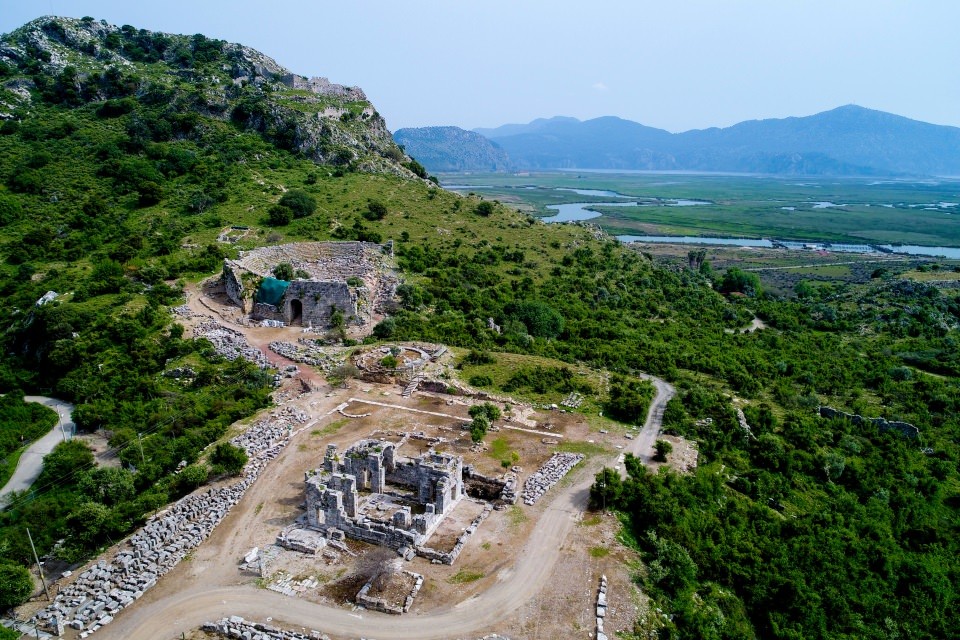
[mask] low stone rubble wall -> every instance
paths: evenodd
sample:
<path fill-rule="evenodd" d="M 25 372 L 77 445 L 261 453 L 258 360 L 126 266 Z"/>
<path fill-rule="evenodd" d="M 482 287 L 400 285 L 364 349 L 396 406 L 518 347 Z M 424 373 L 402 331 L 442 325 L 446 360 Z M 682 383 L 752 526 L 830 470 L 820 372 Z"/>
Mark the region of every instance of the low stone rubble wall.
<path fill-rule="evenodd" d="M 234 484 L 186 496 L 152 518 L 130 538 L 127 545 L 110 560 L 101 559 L 59 592 L 53 603 L 36 614 L 35 622 L 55 630 L 58 622 L 79 631 L 82 639 L 110 622 L 118 612 L 138 599 L 188 554 L 207 538 L 258 477 L 270 460 L 274 459 L 287 444 L 293 427 L 306 421 L 307 415 L 299 409 L 288 407 L 255 424 L 230 442 L 245 449 L 250 459 L 244 469 L 242 479 Z"/>
<path fill-rule="evenodd" d="M 316 367 L 328 373 L 340 363 L 325 352 L 314 340 L 307 338 L 300 338 L 297 344 L 283 341 L 274 341 L 269 344 L 270 351 L 296 362 Z"/>
<path fill-rule="evenodd" d="M 521 495 L 525 504 L 529 506 L 534 504 L 553 486 L 558 482 L 577 464 L 584 459 L 584 455 L 569 453 L 555 453 L 537 472 L 527 478 Z"/>
<path fill-rule="evenodd" d="M 239 616 L 231 616 L 228 618 L 224 618 L 216 622 L 209 622 L 203 625 L 202 630 L 220 635 L 226 638 L 241 638 L 247 640 L 329 640 L 328 636 L 312 629 L 309 633 L 303 633 L 286 630 L 270 625 L 245 620 Z"/>
<path fill-rule="evenodd" d="M 429 560 L 434 564 L 443 564 L 452 565 L 461 553 L 469 537 L 474 534 L 481 523 L 492 513 L 492 508 L 489 504 L 484 507 L 483 511 L 479 514 L 457 539 L 451 551 L 447 552 L 442 552 L 429 547 L 421 546 L 416 548 L 416 555 L 423 557 Z"/>
<path fill-rule="evenodd" d="M 819 415 L 824 418 L 830 419 L 835 418 L 843 418 L 858 426 L 862 426 L 867 424 L 871 424 L 875 426 L 882 432 L 890 430 L 894 430 L 906 437 L 913 438 L 919 437 L 919 429 L 915 426 L 906 422 L 894 421 L 888 421 L 882 417 L 874 418 L 866 418 L 857 414 L 851 414 L 839 411 L 827 406 L 821 406 L 818 411 Z"/>
<path fill-rule="evenodd" d="M 240 332 L 225 326 L 212 319 L 208 319 L 200 322 L 194 330 L 194 338 L 206 338 L 211 342 L 216 352 L 226 359 L 232 361 L 242 357 L 261 368 L 268 368 L 270 364 L 262 352 L 248 343 L 244 335 Z"/>
<path fill-rule="evenodd" d="M 596 620 L 596 640 L 607 640 L 607 636 L 604 631 L 604 622 L 607 612 L 607 579 L 605 575 L 601 575 L 599 588 L 597 595 Z"/>
<path fill-rule="evenodd" d="M 413 579 L 413 586 L 410 592 L 405 598 L 403 603 L 399 606 L 390 604 L 386 600 L 367 595 L 372 587 L 372 580 L 367 582 L 356 596 L 356 602 L 368 609 L 379 611 L 390 614 L 397 615 L 408 612 L 416 596 L 423 584 L 424 579 L 422 575 L 408 571 L 401 572 Z"/>

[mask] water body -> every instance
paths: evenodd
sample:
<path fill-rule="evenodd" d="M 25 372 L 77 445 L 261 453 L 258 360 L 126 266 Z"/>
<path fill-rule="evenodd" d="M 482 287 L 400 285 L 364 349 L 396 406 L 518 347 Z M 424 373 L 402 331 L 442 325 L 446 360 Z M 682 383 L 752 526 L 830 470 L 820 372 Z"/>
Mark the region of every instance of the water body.
<path fill-rule="evenodd" d="M 690 206 L 706 206 L 714 204 L 708 201 L 698 200 L 678 199 L 676 200 L 671 200 L 665 201 L 665 206 L 675 206 L 679 207 Z"/>
<path fill-rule="evenodd" d="M 571 203 L 555 205 L 547 205 L 546 208 L 557 211 L 557 215 L 541 218 L 545 222 L 551 223 L 558 222 L 571 222 L 587 220 L 602 216 L 600 212 L 589 210 L 585 207 L 595 206 L 618 207 L 637 207 L 639 203 L 633 202 L 586 202 L 582 203 Z"/>
<path fill-rule="evenodd" d="M 672 207 L 695 206 L 711 206 L 712 202 L 696 200 L 677 199 L 658 202 L 595 202 L 571 203 L 556 205 L 546 205 L 547 209 L 557 211 L 557 215 L 541 218 L 545 222 L 570 222 L 587 220 L 601 216 L 603 214 L 586 208 L 599 206 L 608 207 L 640 207 L 663 206 Z"/>
<path fill-rule="evenodd" d="M 960 248 L 936 246 L 902 245 L 887 245 L 831 244 L 812 242 L 777 241 L 776 245 L 782 245 L 791 250 L 820 250 L 838 253 L 888 253 L 960 259 Z M 621 235 L 616 238 L 625 243 L 634 243 L 704 244 L 711 245 L 757 247 L 771 248 L 776 246 L 773 241 L 766 239 L 744 238 L 716 238 L 692 236 L 647 236 Z"/>
<path fill-rule="evenodd" d="M 743 246 L 772 248 L 774 245 L 769 239 L 729 238 L 718 238 L 691 236 L 643 236 L 621 235 L 616 238 L 625 243 L 639 242 L 640 243 L 667 243 L 690 244 L 699 244 L 733 246 Z"/>
<path fill-rule="evenodd" d="M 556 191 L 563 191 L 572 192 L 581 195 L 593 197 L 607 197 L 626 198 L 630 197 L 613 191 L 589 189 L 563 188 L 557 188 Z"/>
<path fill-rule="evenodd" d="M 892 250 L 895 253 L 912 255 L 935 256 L 940 256 L 953 259 L 960 259 L 960 248 L 950 247 L 933 247 L 913 245 L 899 245 L 895 246 L 889 245 L 879 245 L 883 248 Z"/>

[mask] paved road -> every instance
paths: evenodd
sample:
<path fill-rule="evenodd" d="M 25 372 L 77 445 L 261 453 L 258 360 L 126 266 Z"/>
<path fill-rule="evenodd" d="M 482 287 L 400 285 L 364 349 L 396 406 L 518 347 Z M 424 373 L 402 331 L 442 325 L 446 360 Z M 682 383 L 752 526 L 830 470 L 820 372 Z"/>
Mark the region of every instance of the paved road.
<path fill-rule="evenodd" d="M 274 624 L 294 629 L 317 629 L 336 637 L 372 637 L 378 640 L 425 640 L 480 636 L 497 631 L 499 623 L 539 593 L 550 576 L 559 557 L 562 544 L 587 506 L 594 475 L 606 461 L 597 459 L 591 466 L 576 469 L 570 487 L 554 498 L 539 519 L 515 565 L 500 572 L 496 583 L 485 592 L 444 609 L 420 615 L 410 614 L 401 617 L 365 611 L 355 613 L 343 607 L 316 604 L 269 591 L 243 586 L 207 587 L 203 585 L 187 586 L 170 596 L 153 601 L 148 596 L 118 616 L 113 623 L 97 632 L 95 637 L 105 640 L 168 640 L 197 628 L 205 622 L 232 615 L 263 622 L 271 616 Z M 675 392 L 673 387 L 662 380 L 647 376 L 655 385 L 657 392 L 643 428 L 630 446 L 630 451 L 645 460 L 651 458 L 653 445 L 659 432 L 666 403 Z"/>
<path fill-rule="evenodd" d="M 32 444 L 20 457 L 17 468 L 7 483 L 0 491 L 0 505 L 5 504 L 9 493 L 28 489 L 40 474 L 43 466 L 42 460 L 64 437 L 60 426 L 56 425 L 53 429 Z M 63 415 L 63 429 L 68 434 L 72 434 L 75 428 L 72 418 L 73 404 L 52 398 L 40 396 L 25 396 L 25 401 L 43 404 Z"/>

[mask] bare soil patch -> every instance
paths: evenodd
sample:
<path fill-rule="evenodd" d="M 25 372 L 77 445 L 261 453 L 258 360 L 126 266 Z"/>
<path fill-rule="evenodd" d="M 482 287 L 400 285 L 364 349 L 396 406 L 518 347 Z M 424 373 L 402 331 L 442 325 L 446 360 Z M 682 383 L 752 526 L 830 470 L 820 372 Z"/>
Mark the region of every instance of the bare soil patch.
<path fill-rule="evenodd" d="M 561 558 L 540 594 L 507 620 L 498 631 L 510 637 L 533 640 L 575 637 L 588 637 L 596 631 L 596 606 L 600 575 L 606 575 L 608 580 L 608 609 L 604 624 L 605 633 L 613 639 L 618 632 L 631 632 L 637 619 L 645 614 L 648 608 L 648 599 L 635 584 L 634 574 L 638 561 L 636 554 L 617 540 L 620 524 L 614 515 L 588 512 L 567 540 L 561 551 Z"/>

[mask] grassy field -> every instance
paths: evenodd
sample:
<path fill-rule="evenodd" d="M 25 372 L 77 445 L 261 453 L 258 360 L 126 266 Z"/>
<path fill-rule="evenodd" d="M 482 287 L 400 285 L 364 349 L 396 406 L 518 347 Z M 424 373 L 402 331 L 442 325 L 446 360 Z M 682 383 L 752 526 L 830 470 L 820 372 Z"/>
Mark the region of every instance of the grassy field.
<path fill-rule="evenodd" d="M 624 199 L 582 195 L 564 189 L 608 190 L 642 201 L 646 206 L 625 208 L 593 207 L 604 215 L 593 220 L 610 233 L 642 235 L 698 235 L 724 237 L 768 237 L 789 240 L 818 240 L 849 243 L 896 243 L 960 247 L 960 204 L 960 180 L 922 181 L 828 178 L 812 178 L 655 174 L 622 174 L 553 172 L 518 175 L 494 174 L 444 177 L 444 183 L 476 186 L 461 190 L 517 206 L 538 215 L 553 215 L 548 205 L 575 202 L 616 202 Z M 669 206 L 671 199 L 702 200 L 711 203 L 703 206 Z"/>

